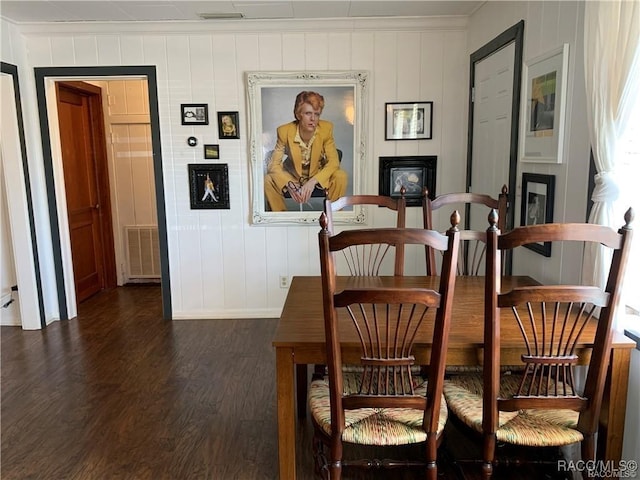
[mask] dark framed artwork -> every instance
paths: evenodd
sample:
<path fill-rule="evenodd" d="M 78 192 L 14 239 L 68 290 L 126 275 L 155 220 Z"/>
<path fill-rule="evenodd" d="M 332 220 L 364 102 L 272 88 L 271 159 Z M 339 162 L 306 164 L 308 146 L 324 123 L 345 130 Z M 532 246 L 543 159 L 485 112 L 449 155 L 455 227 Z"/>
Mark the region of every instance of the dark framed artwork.
<path fill-rule="evenodd" d="M 551 175 L 530 173 L 523 173 L 522 186 L 521 225 L 525 226 L 549 223 L 553 223 L 554 190 L 555 188 L 555 176 Z M 528 244 L 524 246 L 546 257 L 551 257 L 551 242 Z"/>
<path fill-rule="evenodd" d="M 239 130 L 239 116 L 238 112 L 226 111 L 228 112 L 217 112 L 218 122 L 218 127 L 219 139 L 240 139 Z"/>
<path fill-rule="evenodd" d="M 213 159 L 211 160 L 219 159 L 220 157 L 219 149 L 219 145 L 215 144 L 205 144 L 204 147 L 204 159 Z"/>
<path fill-rule="evenodd" d="M 190 203 L 191 209 L 230 209 L 229 196 L 228 164 L 188 164 L 188 173 L 190 190 Z"/>
<path fill-rule="evenodd" d="M 209 122 L 208 117 L 208 104 L 181 104 L 181 121 L 182 125 L 208 125 Z"/>
<path fill-rule="evenodd" d="M 379 157 L 379 195 L 384 195 L 399 198 L 401 189 L 404 185 L 405 191 L 406 206 L 422 206 L 422 191 L 425 186 L 429 193 L 429 198 L 435 198 L 436 186 L 436 178 L 437 156 L 403 156 L 401 157 Z"/>
<path fill-rule="evenodd" d="M 272 163 L 272 159 L 278 139 L 278 129 L 289 130 L 295 127 L 294 105 L 297 97 L 303 91 L 314 92 L 323 97 L 325 103 L 318 121 L 331 128 L 323 131 L 322 135 L 331 135 L 337 153 L 339 164 L 336 176 L 346 181 L 345 195 L 355 195 L 363 193 L 362 182 L 367 156 L 367 89 L 368 73 L 363 71 L 321 72 L 248 72 L 246 77 L 249 102 L 250 149 L 252 177 L 251 188 L 252 224 L 265 225 L 276 223 L 296 223 L 317 226 L 318 218 L 323 208 L 324 192 L 318 189 L 306 203 L 301 204 L 294 201 L 286 191 L 282 190 L 284 205 L 271 205 L 269 195 L 273 198 L 273 183 L 283 169 L 293 182 L 302 177 L 296 169 L 301 159 L 299 146 L 287 144 L 281 157 Z M 366 223 L 366 212 L 362 205 L 334 213 L 334 223 L 347 224 L 357 224 Z M 323 149 L 323 141 L 312 145 L 312 158 Z M 321 153 L 320 165 L 327 161 L 327 155 Z"/>
<path fill-rule="evenodd" d="M 428 139 L 432 139 L 433 104 L 432 100 L 425 102 L 395 103 L 385 103 L 385 140 L 405 140 Z"/>

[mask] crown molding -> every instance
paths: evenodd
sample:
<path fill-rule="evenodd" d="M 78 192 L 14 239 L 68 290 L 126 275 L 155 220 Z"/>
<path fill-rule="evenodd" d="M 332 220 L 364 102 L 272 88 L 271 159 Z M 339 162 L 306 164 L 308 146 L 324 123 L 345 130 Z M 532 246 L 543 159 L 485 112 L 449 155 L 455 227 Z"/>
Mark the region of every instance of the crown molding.
<path fill-rule="evenodd" d="M 299 33 L 379 31 L 467 30 L 468 16 L 447 16 L 433 17 L 383 17 L 346 19 L 342 18 L 330 19 L 296 19 L 274 20 L 205 20 L 182 22 L 65 22 L 27 23 L 13 24 L 22 35 L 41 36 L 79 34 L 101 35 L 140 34 L 189 35 L 231 33 Z"/>

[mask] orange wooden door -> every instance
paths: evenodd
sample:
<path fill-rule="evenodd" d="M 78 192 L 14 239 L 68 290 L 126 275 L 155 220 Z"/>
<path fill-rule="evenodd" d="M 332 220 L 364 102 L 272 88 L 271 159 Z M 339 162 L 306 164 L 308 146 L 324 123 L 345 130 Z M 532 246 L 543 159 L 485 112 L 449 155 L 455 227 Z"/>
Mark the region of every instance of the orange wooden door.
<path fill-rule="evenodd" d="M 99 89 L 90 85 L 74 82 L 69 84 L 58 82 L 56 86 L 61 145 L 74 276 L 77 301 L 81 302 L 92 295 L 111 285 L 111 274 L 113 251 L 113 235 L 110 224 L 111 219 L 108 192 L 108 174 L 106 170 L 106 157 L 102 125 L 102 113 Z"/>

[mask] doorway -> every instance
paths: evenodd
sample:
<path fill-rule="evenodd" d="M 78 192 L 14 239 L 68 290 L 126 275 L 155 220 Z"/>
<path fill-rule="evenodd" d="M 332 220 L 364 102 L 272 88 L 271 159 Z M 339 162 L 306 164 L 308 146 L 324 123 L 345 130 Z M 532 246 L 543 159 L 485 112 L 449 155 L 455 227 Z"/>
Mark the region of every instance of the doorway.
<path fill-rule="evenodd" d="M 60 141 L 71 252 L 76 300 L 80 303 L 106 288 L 116 287 L 112 220 L 108 182 L 109 176 L 106 154 L 102 106 L 102 90 L 88 83 L 76 82 L 56 82 L 56 94 Z"/>
<path fill-rule="evenodd" d="M 507 230 L 513 228 L 515 215 L 515 198 L 518 152 L 524 21 L 522 20 L 473 53 L 470 58 L 470 77 L 467 170 L 467 192 L 484 193 L 496 198 L 505 184 L 508 188 L 508 209 L 506 222 Z M 465 214 L 465 228 L 483 231 L 488 227 L 486 209 L 472 209 L 467 207 Z M 512 259 L 510 255 L 505 260 L 505 272 L 510 273 L 512 269 Z"/>
<path fill-rule="evenodd" d="M 151 147 L 153 159 L 153 177 L 155 185 L 155 194 L 160 260 L 160 273 L 163 313 L 163 318 L 171 319 L 172 312 L 171 308 L 166 219 L 159 126 L 156 71 L 155 67 L 141 66 L 133 67 L 69 67 L 35 68 L 36 86 L 38 101 L 46 183 L 53 243 L 53 253 L 60 313 L 60 320 L 72 318 L 78 313 L 73 283 L 74 277 L 70 260 L 71 244 L 69 233 L 69 218 L 66 211 L 61 211 L 58 199 L 66 195 L 63 174 L 55 165 L 52 144 L 59 148 L 57 135 L 53 128 L 58 120 L 49 117 L 58 111 L 55 104 L 56 81 L 70 81 L 144 78 L 148 86 L 148 99 L 151 136 Z"/>

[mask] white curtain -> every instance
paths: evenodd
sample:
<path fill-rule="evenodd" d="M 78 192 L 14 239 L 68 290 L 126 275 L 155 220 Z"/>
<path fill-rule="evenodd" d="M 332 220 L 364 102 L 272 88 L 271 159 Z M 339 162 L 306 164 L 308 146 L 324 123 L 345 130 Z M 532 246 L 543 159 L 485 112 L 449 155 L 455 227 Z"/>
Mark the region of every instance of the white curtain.
<path fill-rule="evenodd" d="M 619 0 L 585 2 L 584 40 L 585 46 L 585 71 L 588 127 L 597 173 L 595 177 L 595 187 L 592 197 L 594 204 L 589 216 L 589 223 L 607 225 L 616 229 L 623 225 L 623 213 L 615 210 L 614 205 L 619 195 L 620 179 L 616 167 L 618 141 L 623 133 L 640 87 L 640 2 Z M 583 281 L 593 285 L 604 286 L 611 258 L 611 250 L 595 247 L 588 247 L 585 252 L 583 267 Z"/>

